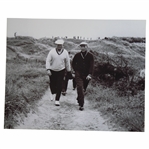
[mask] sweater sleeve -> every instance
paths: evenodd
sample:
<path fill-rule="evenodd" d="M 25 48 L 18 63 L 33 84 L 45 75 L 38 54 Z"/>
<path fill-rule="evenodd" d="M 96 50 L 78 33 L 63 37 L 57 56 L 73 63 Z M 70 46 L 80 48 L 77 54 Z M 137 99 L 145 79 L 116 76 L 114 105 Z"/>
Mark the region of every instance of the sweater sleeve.
<path fill-rule="evenodd" d="M 69 73 L 71 71 L 70 58 L 68 52 L 66 52 L 66 60 L 65 63 L 66 69 Z"/>
<path fill-rule="evenodd" d="M 46 59 L 46 68 L 47 70 L 50 69 L 51 56 L 51 49 Z"/>

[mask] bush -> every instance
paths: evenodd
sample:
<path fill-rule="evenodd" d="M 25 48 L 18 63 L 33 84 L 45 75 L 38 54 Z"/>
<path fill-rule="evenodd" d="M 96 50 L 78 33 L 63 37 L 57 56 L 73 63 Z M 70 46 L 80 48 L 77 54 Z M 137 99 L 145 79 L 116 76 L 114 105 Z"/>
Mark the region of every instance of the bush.
<path fill-rule="evenodd" d="M 114 83 L 114 87 L 118 92 L 119 96 L 124 96 L 133 95 L 131 96 L 138 95 L 136 94 L 140 91 L 144 91 L 145 87 L 145 78 L 142 78 L 135 75 L 136 76 L 131 77 L 131 79 L 129 78 L 122 78 L 118 81 Z"/>

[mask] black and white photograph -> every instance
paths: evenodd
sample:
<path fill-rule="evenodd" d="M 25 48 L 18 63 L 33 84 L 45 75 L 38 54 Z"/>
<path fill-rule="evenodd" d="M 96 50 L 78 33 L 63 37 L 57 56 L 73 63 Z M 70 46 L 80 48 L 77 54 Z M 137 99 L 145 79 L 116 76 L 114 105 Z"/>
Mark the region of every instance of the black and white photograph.
<path fill-rule="evenodd" d="M 148 107 L 149 103 L 148 96 L 148 70 L 149 66 L 148 51 L 148 2 L 139 0 L 135 1 L 99 0 L 82 0 L 78 1 L 58 0 L 51 1 L 43 0 L 35 0 L 26 1 L 9 0 L 1 2 L 0 16 L 1 44 L 1 48 L 0 52 L 1 58 L 1 67 L 0 80 L 1 84 L 0 117 L 0 135 L 1 141 L 0 148 L 5 149 L 47 149 L 51 148 L 61 149 L 65 148 L 84 149 L 144 149 L 148 148 L 149 129 L 148 115 L 149 111 Z"/>
<path fill-rule="evenodd" d="M 7 18 L 7 46 L 6 69 L 5 116 L 4 129 L 21 129 L 66 130 L 107 131 L 127 131 L 144 132 L 145 110 L 144 106 L 145 102 L 145 61 L 146 39 L 145 35 L 146 27 L 146 20 L 106 20 L 60 19 L 35 19 Z"/>

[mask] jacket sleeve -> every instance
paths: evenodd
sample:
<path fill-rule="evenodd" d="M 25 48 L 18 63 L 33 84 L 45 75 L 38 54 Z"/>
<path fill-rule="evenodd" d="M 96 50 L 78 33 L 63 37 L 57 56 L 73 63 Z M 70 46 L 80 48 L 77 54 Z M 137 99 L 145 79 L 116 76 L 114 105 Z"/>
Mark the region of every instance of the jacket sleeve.
<path fill-rule="evenodd" d="M 72 68 L 75 72 L 76 68 L 75 70 L 76 66 L 76 54 L 72 60 Z"/>
<path fill-rule="evenodd" d="M 51 68 L 50 66 L 51 60 L 51 49 L 46 59 L 46 68 L 47 70 Z"/>
<path fill-rule="evenodd" d="M 94 66 L 94 58 L 92 54 L 91 53 L 90 59 L 90 63 L 89 74 L 93 75 L 91 74 L 93 74 Z"/>

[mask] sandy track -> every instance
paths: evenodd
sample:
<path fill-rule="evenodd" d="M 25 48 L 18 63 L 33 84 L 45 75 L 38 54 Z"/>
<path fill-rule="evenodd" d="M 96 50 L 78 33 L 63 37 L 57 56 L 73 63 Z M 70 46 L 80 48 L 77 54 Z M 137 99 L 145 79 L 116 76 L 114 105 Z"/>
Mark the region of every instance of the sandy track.
<path fill-rule="evenodd" d="M 53 101 L 50 100 L 50 90 L 48 89 L 45 93 L 45 94 L 42 98 L 37 104 L 36 110 L 35 108 L 34 111 L 31 111 L 20 125 L 15 128 L 16 129 L 39 129 L 60 130 L 92 130 L 111 131 L 120 131 L 124 129 L 120 128 L 117 128 L 119 127 L 114 128 L 114 125 L 107 123 L 107 120 L 103 119 L 100 114 L 96 109 L 93 109 L 91 103 L 90 105 L 86 98 L 85 101 L 84 111 L 80 111 L 76 101 L 76 97 L 77 95 L 76 91 L 72 90 L 72 82 L 70 81 L 69 80 L 67 94 L 66 96 L 61 96 L 60 102 L 60 106 L 55 106 Z"/>

